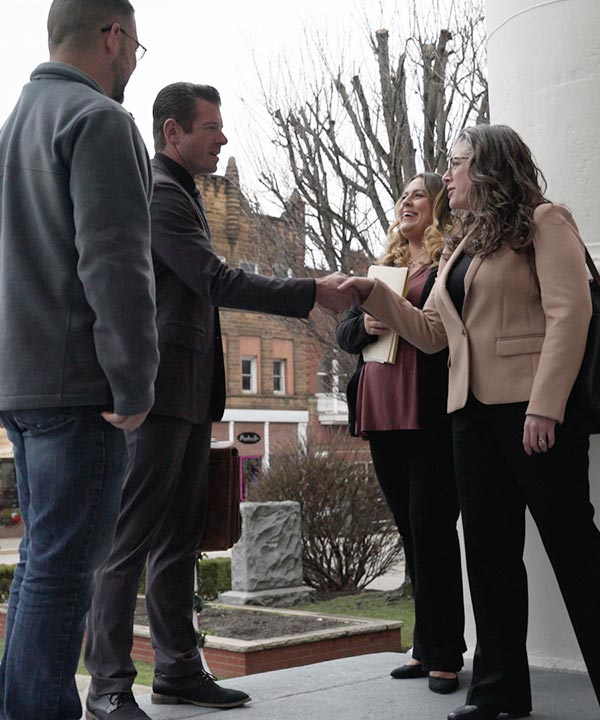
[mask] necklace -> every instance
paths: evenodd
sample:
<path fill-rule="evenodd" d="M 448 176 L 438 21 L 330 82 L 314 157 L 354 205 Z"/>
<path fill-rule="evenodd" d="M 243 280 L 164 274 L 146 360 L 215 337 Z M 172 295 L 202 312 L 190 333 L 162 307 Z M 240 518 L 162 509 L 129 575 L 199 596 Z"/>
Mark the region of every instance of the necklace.
<path fill-rule="evenodd" d="M 422 266 L 427 257 L 427 253 L 423 250 L 417 257 L 413 258 L 409 258 L 407 262 L 407 267 L 409 268 L 409 272 L 415 272 L 418 268 Z"/>

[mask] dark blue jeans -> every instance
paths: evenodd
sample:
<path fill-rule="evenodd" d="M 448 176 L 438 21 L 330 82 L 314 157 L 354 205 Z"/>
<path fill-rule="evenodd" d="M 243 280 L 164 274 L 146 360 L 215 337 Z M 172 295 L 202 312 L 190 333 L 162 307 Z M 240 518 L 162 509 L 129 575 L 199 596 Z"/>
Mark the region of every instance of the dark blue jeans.
<path fill-rule="evenodd" d="M 98 406 L 1 412 L 0 419 L 13 443 L 20 511 L 24 520 L 25 533 L 20 546 L 20 557 L 10 591 L 3 659 L 0 668 L 0 720 L 79 720 L 82 710 L 75 682 L 75 676 L 87 613 L 93 589 L 93 573 L 108 554 L 114 534 L 127 458 L 125 434 L 102 419 Z"/>

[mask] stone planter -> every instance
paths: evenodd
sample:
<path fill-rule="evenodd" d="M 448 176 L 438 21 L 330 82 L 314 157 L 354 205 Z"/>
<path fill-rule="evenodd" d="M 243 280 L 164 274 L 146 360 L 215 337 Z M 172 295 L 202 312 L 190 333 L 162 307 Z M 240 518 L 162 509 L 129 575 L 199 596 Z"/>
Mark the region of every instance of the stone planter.
<path fill-rule="evenodd" d="M 273 612 L 318 617 L 330 617 L 344 622 L 343 626 L 306 633 L 248 641 L 207 635 L 204 650 L 204 655 L 212 673 L 221 679 L 316 663 L 334 659 L 381 652 L 401 652 L 401 622 L 339 616 L 325 616 L 321 614 L 289 610 L 275 610 L 254 607 L 248 608 L 238 606 L 234 608 L 241 612 L 245 610 L 269 613 Z M 132 658 L 153 663 L 153 656 L 148 627 L 135 626 L 135 631 Z"/>

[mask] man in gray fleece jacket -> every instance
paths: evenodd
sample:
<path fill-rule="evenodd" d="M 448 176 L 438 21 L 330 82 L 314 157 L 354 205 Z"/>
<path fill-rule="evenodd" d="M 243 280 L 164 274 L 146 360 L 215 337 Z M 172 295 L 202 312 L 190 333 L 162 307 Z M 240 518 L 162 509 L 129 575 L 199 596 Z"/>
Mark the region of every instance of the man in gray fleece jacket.
<path fill-rule="evenodd" d="M 153 386 L 158 362 L 153 275 L 150 251 L 149 210 L 151 179 L 148 155 L 132 118 L 119 104 L 140 52 L 133 9 L 128 0 L 53 0 L 48 21 L 50 62 L 38 66 L 0 133 L 0 418 L 14 446 L 19 500 L 25 531 L 9 601 L 4 654 L 0 668 L 0 720 L 79 720 L 82 710 L 74 679 L 92 587 L 92 575 L 107 554 L 113 537 L 127 458 L 125 431 L 139 427 L 153 403 Z"/>

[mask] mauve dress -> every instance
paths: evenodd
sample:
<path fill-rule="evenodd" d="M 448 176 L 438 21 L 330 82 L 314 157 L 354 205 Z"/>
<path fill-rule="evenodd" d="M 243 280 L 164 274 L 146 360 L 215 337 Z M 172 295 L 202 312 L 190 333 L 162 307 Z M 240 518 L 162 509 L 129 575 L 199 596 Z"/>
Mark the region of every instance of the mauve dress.
<path fill-rule="evenodd" d="M 400 337 L 398 343 L 396 360 L 394 364 L 374 362 L 365 362 L 360 375 L 358 388 L 355 433 L 363 436 L 370 431 L 408 430 L 419 429 L 418 412 L 417 351 L 415 347 Z M 413 305 L 418 306 L 430 268 L 422 265 L 410 278 L 410 286 L 406 297 Z"/>

